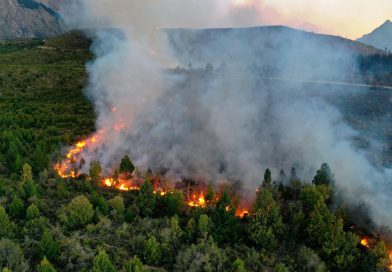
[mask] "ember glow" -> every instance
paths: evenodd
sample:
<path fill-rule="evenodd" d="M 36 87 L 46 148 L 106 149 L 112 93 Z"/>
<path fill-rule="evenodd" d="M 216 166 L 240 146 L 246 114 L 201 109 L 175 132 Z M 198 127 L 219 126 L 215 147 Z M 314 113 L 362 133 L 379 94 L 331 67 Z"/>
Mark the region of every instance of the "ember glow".
<path fill-rule="evenodd" d="M 72 147 L 67 152 L 64 160 L 58 163 L 54 164 L 54 169 L 61 178 L 68 179 L 75 179 L 81 176 L 80 170 L 86 163 L 83 157 L 84 152 L 88 150 L 94 150 L 99 144 L 104 135 L 104 131 L 101 131 L 86 139 L 79 141 Z M 102 177 L 100 181 L 102 187 L 126 192 L 129 191 L 139 191 L 142 183 L 144 182 L 145 178 L 134 175 L 131 178 L 120 175 L 116 177 L 107 174 L 106 176 Z M 207 203 L 205 198 L 206 192 L 199 190 L 186 197 L 186 205 L 189 207 L 205 208 L 209 204 L 214 204 L 212 203 Z M 154 181 L 154 194 L 164 196 L 174 191 L 169 188 L 163 188 L 160 184 L 160 182 L 156 185 Z M 248 214 L 248 209 L 242 207 L 237 209 L 235 213 L 237 217 L 241 218 Z M 218 201 L 220 197 L 216 196 L 212 202 Z M 227 207 L 226 210 L 230 211 L 231 207 Z M 115 126 L 115 130 L 118 131 Z"/>
<path fill-rule="evenodd" d="M 191 207 L 200 207 L 204 208 L 206 206 L 206 202 L 205 198 L 204 193 L 199 193 L 201 194 L 192 194 L 192 195 L 188 201 L 187 200 L 187 205 Z"/>
<path fill-rule="evenodd" d="M 361 245 L 365 247 L 369 247 L 369 243 L 368 238 L 364 237 L 366 238 L 362 238 L 360 242 Z"/>

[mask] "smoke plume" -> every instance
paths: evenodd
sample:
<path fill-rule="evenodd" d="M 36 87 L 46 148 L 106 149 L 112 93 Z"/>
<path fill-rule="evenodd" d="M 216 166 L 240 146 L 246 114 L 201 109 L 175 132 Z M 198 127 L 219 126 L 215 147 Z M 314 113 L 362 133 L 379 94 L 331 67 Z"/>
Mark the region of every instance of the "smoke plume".
<path fill-rule="evenodd" d="M 353 202 L 364 201 L 370 206 L 374 221 L 392 227 L 392 217 L 389 211 L 392 173 L 371 160 L 368 155 L 376 142 L 366 150 L 358 148 L 351 140 L 361 134 L 349 125 L 338 108 L 329 103 L 327 98 L 339 99 L 341 94 L 368 92 L 366 88 L 317 83 L 316 80 L 343 81 L 348 71 L 355 69 L 350 49 L 313 36 L 282 28 L 266 30 L 198 30 L 168 29 L 173 28 L 231 26 L 240 16 L 235 15 L 234 6 L 226 0 L 215 1 L 137 0 L 81 0 L 68 5 L 63 13 L 69 24 L 81 28 L 98 28 L 92 49 L 96 57 L 88 66 L 90 84 L 85 92 L 93 101 L 98 116 L 96 127 L 101 134 L 102 144 L 84 154 L 86 162 L 97 158 L 105 169 L 111 169 L 126 153 L 140 168 L 166 168 L 169 176 L 199 178 L 217 181 L 224 180 L 243 182 L 245 188 L 252 191 L 259 186 L 264 171 L 268 166 L 276 176 L 282 168 L 288 173 L 293 165 L 302 179 L 310 181 L 322 163 L 327 162 L 335 174 L 336 186 L 344 192 L 345 197 Z M 187 69 L 170 69 L 178 65 Z"/>

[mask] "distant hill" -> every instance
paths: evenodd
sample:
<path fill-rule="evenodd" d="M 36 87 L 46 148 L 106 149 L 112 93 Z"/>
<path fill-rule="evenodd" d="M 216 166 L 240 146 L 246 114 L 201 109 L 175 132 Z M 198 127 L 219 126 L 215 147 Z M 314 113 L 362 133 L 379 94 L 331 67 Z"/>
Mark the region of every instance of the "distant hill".
<path fill-rule="evenodd" d="M 365 44 L 336 36 L 317 34 L 294 29 L 283 26 L 263 26 L 265 27 L 210 29 L 166 29 L 169 43 L 176 58 L 183 65 L 203 66 L 209 63 L 216 67 L 227 64 L 237 66 L 241 65 L 249 67 L 250 71 L 260 74 L 287 76 L 298 78 L 332 78 L 337 79 L 348 73 L 344 71 L 353 71 L 353 55 L 366 55 L 381 52 L 381 50 Z"/>
<path fill-rule="evenodd" d="M 56 10 L 40 2 L 33 0 L 0 0 L 0 39 L 31 38 L 43 38 L 55 36 L 60 34 L 64 31 L 64 27 Z"/>
<path fill-rule="evenodd" d="M 392 22 L 388 19 L 385 23 L 380 26 L 370 33 L 365 35 L 357 40 L 358 41 L 366 44 L 371 45 L 377 48 L 384 50 L 386 49 L 390 51 L 392 50 Z"/>

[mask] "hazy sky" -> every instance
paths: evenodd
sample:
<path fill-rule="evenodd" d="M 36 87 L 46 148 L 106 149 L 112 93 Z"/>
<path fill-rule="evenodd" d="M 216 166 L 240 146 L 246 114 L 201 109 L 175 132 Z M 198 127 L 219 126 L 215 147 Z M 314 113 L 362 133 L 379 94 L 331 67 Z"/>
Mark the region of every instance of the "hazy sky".
<path fill-rule="evenodd" d="M 232 5 L 231 11 L 234 16 L 238 16 L 239 20 L 235 23 L 244 25 L 255 24 L 282 24 L 314 31 L 339 35 L 351 38 L 357 38 L 371 31 L 388 19 L 392 19 L 392 0 L 230 0 Z"/>

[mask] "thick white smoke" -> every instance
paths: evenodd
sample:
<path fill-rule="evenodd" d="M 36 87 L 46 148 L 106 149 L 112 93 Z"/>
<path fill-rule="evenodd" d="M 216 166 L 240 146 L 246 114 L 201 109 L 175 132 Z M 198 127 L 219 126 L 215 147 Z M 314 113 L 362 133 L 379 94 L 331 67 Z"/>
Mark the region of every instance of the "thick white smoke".
<path fill-rule="evenodd" d="M 239 18 L 233 15 L 229 1 L 127 0 L 80 0 L 63 12 L 69 22 L 83 28 L 101 28 L 96 35 L 93 47 L 96 59 L 88 65 L 90 83 L 87 92 L 94 103 L 98 115 L 97 130 L 102 132 L 102 146 L 83 155 L 87 160 L 98 159 L 105 168 L 109 168 L 127 153 L 140 167 L 167 168 L 172 176 L 204 178 L 215 180 L 241 180 L 247 188 L 252 190 L 258 186 L 265 168 L 270 167 L 276 175 L 281 168 L 287 171 L 295 165 L 302 177 L 310 181 L 320 164 L 327 161 L 334 172 L 338 187 L 344 191 L 347 198 L 353 201 L 363 201 L 369 204 L 374 221 L 392 227 L 392 215 L 389 211 L 392 175 L 390 170 L 374 166 L 367 158 L 365 152 L 357 149 L 351 139 L 359 134 L 347 124 L 339 111 L 325 100 L 326 95 L 336 96 L 353 90 L 337 87 L 259 77 L 258 71 L 263 70 L 264 63 L 275 62 L 279 69 L 274 73 L 285 79 L 292 77 L 299 79 L 338 79 L 351 66 L 341 61 L 350 58 L 350 51 L 327 46 L 321 41 L 315 41 L 305 35 L 296 35 L 288 45 L 285 30 L 277 34 L 274 42 L 287 45 L 276 49 L 274 55 L 267 54 L 256 60 L 258 54 L 272 49 L 257 39 L 250 41 L 239 32 L 232 31 L 218 37 L 208 33 L 203 39 L 193 40 L 180 32 L 175 32 L 164 35 L 162 29 L 170 27 L 200 27 L 229 25 Z M 196 68 L 208 61 L 216 65 L 228 63 L 217 71 Z M 166 69 L 178 64 L 183 65 L 192 62 L 196 67 L 187 71 Z M 303 60 L 293 48 L 301 48 L 302 56 L 311 57 L 310 65 L 301 65 Z M 212 41 L 207 44 L 196 44 L 199 40 Z M 336 59 L 330 60 L 330 55 L 337 55 Z"/>

